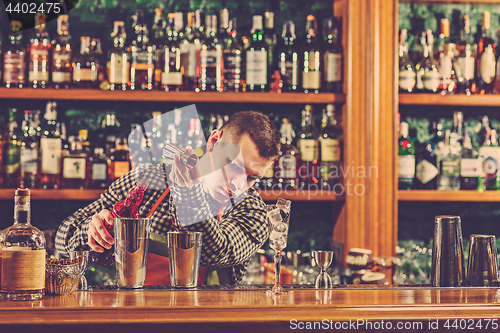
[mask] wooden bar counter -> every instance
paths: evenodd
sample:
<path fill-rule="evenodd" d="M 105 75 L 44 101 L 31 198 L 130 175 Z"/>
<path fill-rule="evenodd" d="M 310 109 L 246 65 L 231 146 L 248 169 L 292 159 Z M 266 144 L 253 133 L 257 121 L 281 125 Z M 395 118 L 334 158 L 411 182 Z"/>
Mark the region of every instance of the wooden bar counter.
<path fill-rule="evenodd" d="M 311 331 L 311 329 L 338 331 L 407 331 L 412 332 L 435 331 L 428 326 L 439 324 L 439 331 L 455 331 L 452 326 L 455 319 L 456 328 L 473 326 L 478 331 L 500 331 L 500 289 L 494 288 L 376 288 L 372 289 L 341 288 L 329 290 L 296 289 L 283 296 L 267 296 L 263 290 L 152 290 L 78 291 L 68 296 L 45 296 L 40 301 L 0 301 L 0 332 L 94 332 L 99 331 L 114 332 L 269 332 Z M 448 319 L 449 330 L 443 327 Z M 483 329 L 477 329 L 479 323 Z"/>

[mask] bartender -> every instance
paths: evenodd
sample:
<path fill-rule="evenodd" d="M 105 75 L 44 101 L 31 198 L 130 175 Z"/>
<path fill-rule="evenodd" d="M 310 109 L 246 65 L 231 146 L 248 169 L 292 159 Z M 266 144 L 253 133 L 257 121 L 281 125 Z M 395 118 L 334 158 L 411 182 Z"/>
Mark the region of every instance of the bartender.
<path fill-rule="evenodd" d="M 168 231 L 173 231 L 180 226 L 189 231 L 199 231 L 203 233 L 203 243 L 200 263 L 210 273 L 216 272 L 215 283 L 239 283 L 245 273 L 249 261 L 268 238 L 265 203 L 253 186 L 255 180 L 263 176 L 268 168 L 272 167 L 280 149 L 280 137 L 277 129 L 267 116 L 255 111 L 242 111 L 232 117 L 219 129 L 213 130 L 207 141 L 207 152 L 192 169 L 185 165 L 177 154 L 171 166 L 147 164 L 141 164 L 114 182 L 97 200 L 65 219 L 59 227 L 56 236 L 56 248 L 60 254 L 67 256 L 69 252 L 87 245 L 93 250 L 99 252 L 111 248 L 115 240 L 106 230 L 104 223 L 113 224 L 111 211 L 115 203 L 124 200 L 139 178 L 146 178 L 150 185 L 146 191 L 139 212 L 142 217 L 151 217 L 151 239 L 164 239 Z M 168 265 L 163 257 L 149 253 L 146 277 L 146 284 L 168 284 Z M 191 148 L 187 147 L 187 153 L 193 152 Z"/>

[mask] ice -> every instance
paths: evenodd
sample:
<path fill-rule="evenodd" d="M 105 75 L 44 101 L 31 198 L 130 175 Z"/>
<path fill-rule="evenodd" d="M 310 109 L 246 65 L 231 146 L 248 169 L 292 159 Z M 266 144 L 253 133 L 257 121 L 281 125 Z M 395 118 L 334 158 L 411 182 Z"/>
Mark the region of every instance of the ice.
<path fill-rule="evenodd" d="M 281 237 L 281 233 L 280 232 L 276 232 L 274 229 L 271 233 L 269 238 L 271 239 L 269 240 L 276 240 Z"/>
<path fill-rule="evenodd" d="M 287 231 L 287 225 L 285 223 L 281 222 L 279 223 L 273 224 L 274 230 L 277 232 L 283 233 Z"/>

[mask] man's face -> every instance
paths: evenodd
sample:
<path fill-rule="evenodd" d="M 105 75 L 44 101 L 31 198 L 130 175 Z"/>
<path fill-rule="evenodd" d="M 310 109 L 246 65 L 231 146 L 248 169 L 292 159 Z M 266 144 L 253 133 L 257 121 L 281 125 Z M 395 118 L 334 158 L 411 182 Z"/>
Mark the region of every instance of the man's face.
<path fill-rule="evenodd" d="M 230 198 L 230 191 L 234 198 L 241 194 L 254 184 L 255 180 L 262 177 L 265 173 L 267 169 L 273 165 L 274 159 L 260 157 L 256 144 L 252 140 L 249 135 L 245 133 L 241 137 L 237 146 L 228 142 L 224 142 L 226 138 L 221 138 L 215 145 L 212 155 L 215 167 L 215 171 L 205 175 L 202 180 L 205 191 L 209 194 L 216 200 L 222 203 L 226 203 Z M 204 159 L 209 158 L 209 154 L 205 154 Z"/>

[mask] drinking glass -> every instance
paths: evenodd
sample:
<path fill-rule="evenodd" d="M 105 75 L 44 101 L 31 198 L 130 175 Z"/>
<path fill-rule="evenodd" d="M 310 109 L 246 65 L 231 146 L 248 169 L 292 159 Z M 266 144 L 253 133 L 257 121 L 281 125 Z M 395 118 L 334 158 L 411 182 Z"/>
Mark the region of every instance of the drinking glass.
<path fill-rule="evenodd" d="M 74 260 L 78 260 L 80 271 L 80 275 L 79 290 L 86 290 L 88 289 L 88 285 L 87 280 L 84 274 L 87 268 L 88 261 L 89 255 L 89 251 L 71 251 L 69 254 L 70 259 Z"/>
<path fill-rule="evenodd" d="M 267 217 L 269 229 L 269 242 L 270 246 L 275 252 L 274 260 L 275 266 L 275 283 L 271 290 L 266 291 L 268 295 L 283 294 L 287 293 L 280 284 L 280 274 L 281 268 L 282 250 L 286 248 L 289 225 L 290 211 L 291 201 L 279 198 L 275 205 L 267 205 Z"/>

